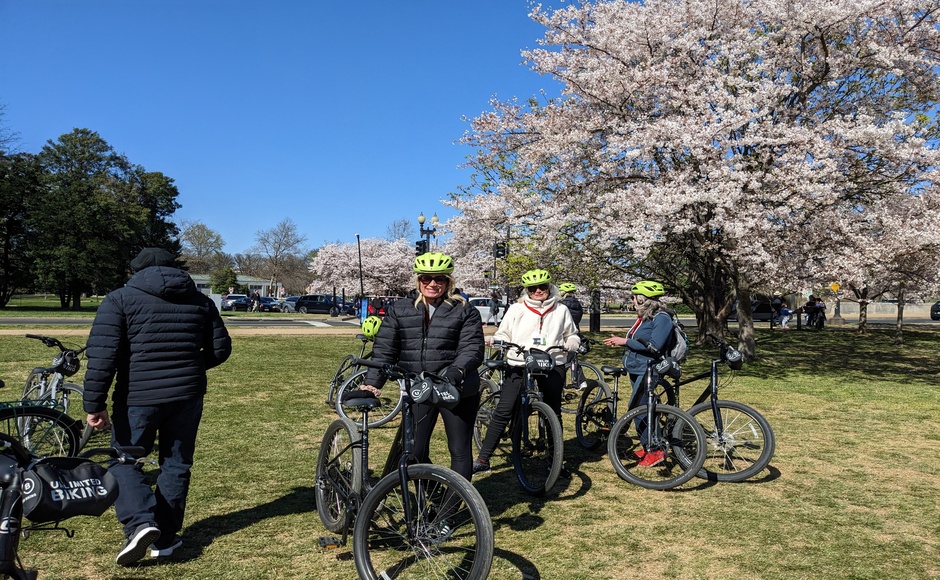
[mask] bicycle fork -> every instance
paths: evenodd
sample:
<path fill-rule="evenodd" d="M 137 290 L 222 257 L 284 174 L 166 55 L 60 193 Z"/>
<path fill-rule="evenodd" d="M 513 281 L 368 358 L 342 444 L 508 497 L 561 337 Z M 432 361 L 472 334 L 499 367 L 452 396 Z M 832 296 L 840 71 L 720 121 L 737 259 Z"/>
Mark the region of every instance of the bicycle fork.
<path fill-rule="evenodd" d="M 22 518 L 22 496 L 19 481 L 11 469 L 2 475 L 0 498 L 0 547 L 0 574 L 6 574 L 14 578 L 22 578 L 22 571 L 18 564 L 18 547 Z"/>

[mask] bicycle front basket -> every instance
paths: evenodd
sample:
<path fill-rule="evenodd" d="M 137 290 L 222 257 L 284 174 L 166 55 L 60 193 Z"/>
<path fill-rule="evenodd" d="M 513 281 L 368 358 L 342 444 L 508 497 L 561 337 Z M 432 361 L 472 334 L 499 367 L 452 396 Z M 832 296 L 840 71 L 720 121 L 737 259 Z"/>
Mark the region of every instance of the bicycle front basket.
<path fill-rule="evenodd" d="M 87 459 L 75 457 L 49 457 L 38 460 L 31 468 L 24 471 L 22 486 L 24 515 L 35 523 L 59 521 L 79 515 L 99 516 L 111 506 L 118 497 L 118 485 L 116 479 L 105 467 Z"/>
<path fill-rule="evenodd" d="M 554 368 L 555 364 L 554 359 L 546 352 L 535 348 L 527 350 L 525 358 L 525 363 L 528 373 L 535 375 L 546 375 Z"/>

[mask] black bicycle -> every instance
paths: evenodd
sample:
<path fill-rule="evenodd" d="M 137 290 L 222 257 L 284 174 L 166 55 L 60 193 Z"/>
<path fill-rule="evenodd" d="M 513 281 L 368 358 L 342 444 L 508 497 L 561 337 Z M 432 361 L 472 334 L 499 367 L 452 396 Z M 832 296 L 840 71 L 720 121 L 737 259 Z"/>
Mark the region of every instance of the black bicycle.
<path fill-rule="evenodd" d="M 719 364 L 725 364 L 733 371 L 741 369 L 743 358 L 740 352 L 715 335 L 708 333 L 707 337 L 718 347 L 719 355 L 711 361 L 710 370 L 682 380 L 667 381 L 669 385 L 668 399 L 678 402 L 681 386 L 705 379 L 710 381 L 688 411 L 704 429 L 707 441 L 705 465 L 698 475 L 711 481 L 728 482 L 739 482 L 752 477 L 763 470 L 772 459 L 775 449 L 775 437 L 769 422 L 756 410 L 742 403 L 718 398 L 719 384 Z"/>
<path fill-rule="evenodd" d="M 591 347 L 602 343 L 582 334 L 578 334 L 581 340 L 578 350 L 570 354 L 566 365 L 565 382 L 562 398 L 562 404 L 561 409 L 563 413 L 576 414 L 583 391 L 593 388 L 595 393 L 601 394 L 601 390 L 595 387 L 599 384 L 606 384 L 601 371 L 596 366 L 579 359 L 590 351 Z"/>
<path fill-rule="evenodd" d="M 552 488 L 560 475 L 563 459 L 563 439 L 561 423 L 553 410 L 543 401 L 536 382 L 536 377 L 546 375 L 556 366 L 550 352 L 556 350 L 564 350 L 563 346 L 550 347 L 546 350 L 525 347 L 505 341 L 494 341 L 492 347 L 499 349 L 513 349 L 518 353 L 525 353 L 524 378 L 519 400 L 514 407 L 513 415 L 507 427 L 512 446 L 511 455 L 515 473 L 521 488 L 532 495 L 542 495 Z M 474 440 L 478 448 L 482 447 L 491 420 L 500 399 L 501 390 L 483 397 L 474 426 Z M 485 360 L 485 366 L 494 371 L 504 370 L 509 364 L 504 356 L 495 360 Z"/>
<path fill-rule="evenodd" d="M 648 489 L 667 490 L 686 483 L 700 471 L 706 459 L 706 439 L 704 431 L 692 415 L 674 406 L 661 403 L 657 390 L 662 381 L 653 379 L 666 375 L 671 364 L 668 359 L 659 356 L 648 360 L 641 387 L 632 396 L 626 413 L 617 420 L 620 376 L 629 373 L 622 367 L 602 366 L 602 373 L 614 377 L 614 392 L 606 391 L 600 399 L 591 388 L 583 393 L 576 420 L 576 435 L 581 445 L 588 449 L 594 449 L 606 439 L 609 458 L 619 476 L 626 481 Z M 647 351 L 656 353 L 654 349 L 646 342 Z M 640 404 L 645 395 L 648 403 Z"/>
<path fill-rule="evenodd" d="M 36 494 L 51 493 L 56 499 L 55 489 L 40 490 L 35 477 L 48 472 L 40 468 L 41 463 L 45 467 L 74 469 L 96 457 L 103 456 L 119 463 L 133 463 L 150 460 L 136 458 L 144 453 L 142 448 L 98 448 L 86 450 L 80 457 L 55 457 L 52 462 L 37 455 L 21 444 L 16 438 L 0 432 L 0 528 L 0 577 L 8 577 L 17 580 L 36 580 L 39 571 L 24 569 L 19 556 L 19 543 L 22 536 L 33 531 L 61 531 L 71 538 L 75 533 L 59 524 L 65 520 L 76 515 L 99 515 L 112 504 L 117 495 L 116 484 L 105 490 L 100 480 L 82 479 L 72 481 L 71 496 L 87 499 L 91 496 L 99 496 L 93 503 L 94 512 L 82 512 L 82 508 L 72 507 L 69 513 L 55 513 L 58 502 L 53 501 L 54 506 L 43 505 L 45 512 L 41 518 L 36 515 L 41 511 L 36 509 L 29 517 L 35 519 L 29 524 L 24 524 L 24 505 L 34 500 Z"/>
<path fill-rule="evenodd" d="M 0 433 L 8 435 L 16 440 L 30 452 L 38 456 L 66 456 L 78 454 L 80 446 L 81 423 L 60 410 L 53 400 L 46 399 L 35 401 L 16 401 L 0 402 Z M 0 389 L 6 384 L 0 379 Z"/>
<path fill-rule="evenodd" d="M 407 578 L 439 578 L 484 579 L 489 574 L 494 550 L 494 536 L 491 518 L 483 499 L 469 481 L 450 469 L 432 464 L 413 463 L 414 427 L 412 388 L 419 376 L 396 366 L 357 358 L 356 364 L 380 369 L 389 380 L 400 381 L 403 402 L 401 422 L 380 479 L 374 485 L 369 478 L 369 413 L 382 403 L 366 391 L 350 391 L 343 404 L 362 415 L 358 424 L 345 417 L 333 420 L 322 439 L 316 467 L 316 503 L 319 516 L 326 530 L 343 535 L 320 538 L 324 548 L 345 545 L 351 528 L 355 564 L 360 577 L 366 579 Z"/>
<path fill-rule="evenodd" d="M 362 341 L 362 346 L 358 357 L 351 354 L 346 356 L 338 367 L 331 382 L 326 404 L 332 406 L 340 417 L 349 418 L 342 401 L 345 392 L 355 390 L 362 386 L 365 377 L 366 371 L 358 361 L 371 359 L 372 352 L 365 349 L 373 341 L 363 334 L 357 334 L 357 338 Z M 373 410 L 373 418 L 370 423 L 370 427 L 379 427 L 393 420 L 401 412 L 403 401 L 398 389 L 392 394 L 379 397 L 380 405 Z"/>

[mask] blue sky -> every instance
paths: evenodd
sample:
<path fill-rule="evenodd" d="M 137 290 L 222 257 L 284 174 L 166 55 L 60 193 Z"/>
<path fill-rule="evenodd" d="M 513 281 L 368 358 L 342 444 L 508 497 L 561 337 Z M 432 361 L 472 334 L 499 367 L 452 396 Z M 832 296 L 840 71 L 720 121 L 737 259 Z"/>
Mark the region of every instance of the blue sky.
<path fill-rule="evenodd" d="M 34 152 L 76 127 L 92 129 L 132 162 L 173 178 L 180 191 L 177 219 L 201 221 L 224 237 L 227 253 L 245 252 L 254 242 L 256 231 L 269 229 L 285 218 L 292 218 L 313 248 L 329 242 L 355 242 L 355 235 L 384 238 L 388 224 L 400 218 L 416 221 L 417 213 L 452 215 L 439 201 L 469 181 L 470 171 L 459 168 L 472 149 L 455 143 L 469 126 L 461 119 L 489 110 L 489 98 L 526 98 L 557 85 L 523 66 L 520 50 L 535 47 L 544 30 L 528 18 L 528 0 L 290 1 L 204 0 L 0 0 L 0 101 L 6 108 L 1 122 L 20 135 L 19 150 Z"/>

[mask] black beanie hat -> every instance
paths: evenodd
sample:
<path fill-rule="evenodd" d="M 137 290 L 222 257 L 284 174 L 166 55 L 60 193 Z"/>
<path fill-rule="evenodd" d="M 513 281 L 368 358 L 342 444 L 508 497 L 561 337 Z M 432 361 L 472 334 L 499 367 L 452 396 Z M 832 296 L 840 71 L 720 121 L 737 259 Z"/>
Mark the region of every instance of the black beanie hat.
<path fill-rule="evenodd" d="M 155 266 L 175 266 L 176 262 L 175 257 L 169 252 L 161 248 L 152 248 L 144 248 L 130 263 L 132 270 L 136 272 L 148 267 Z"/>

